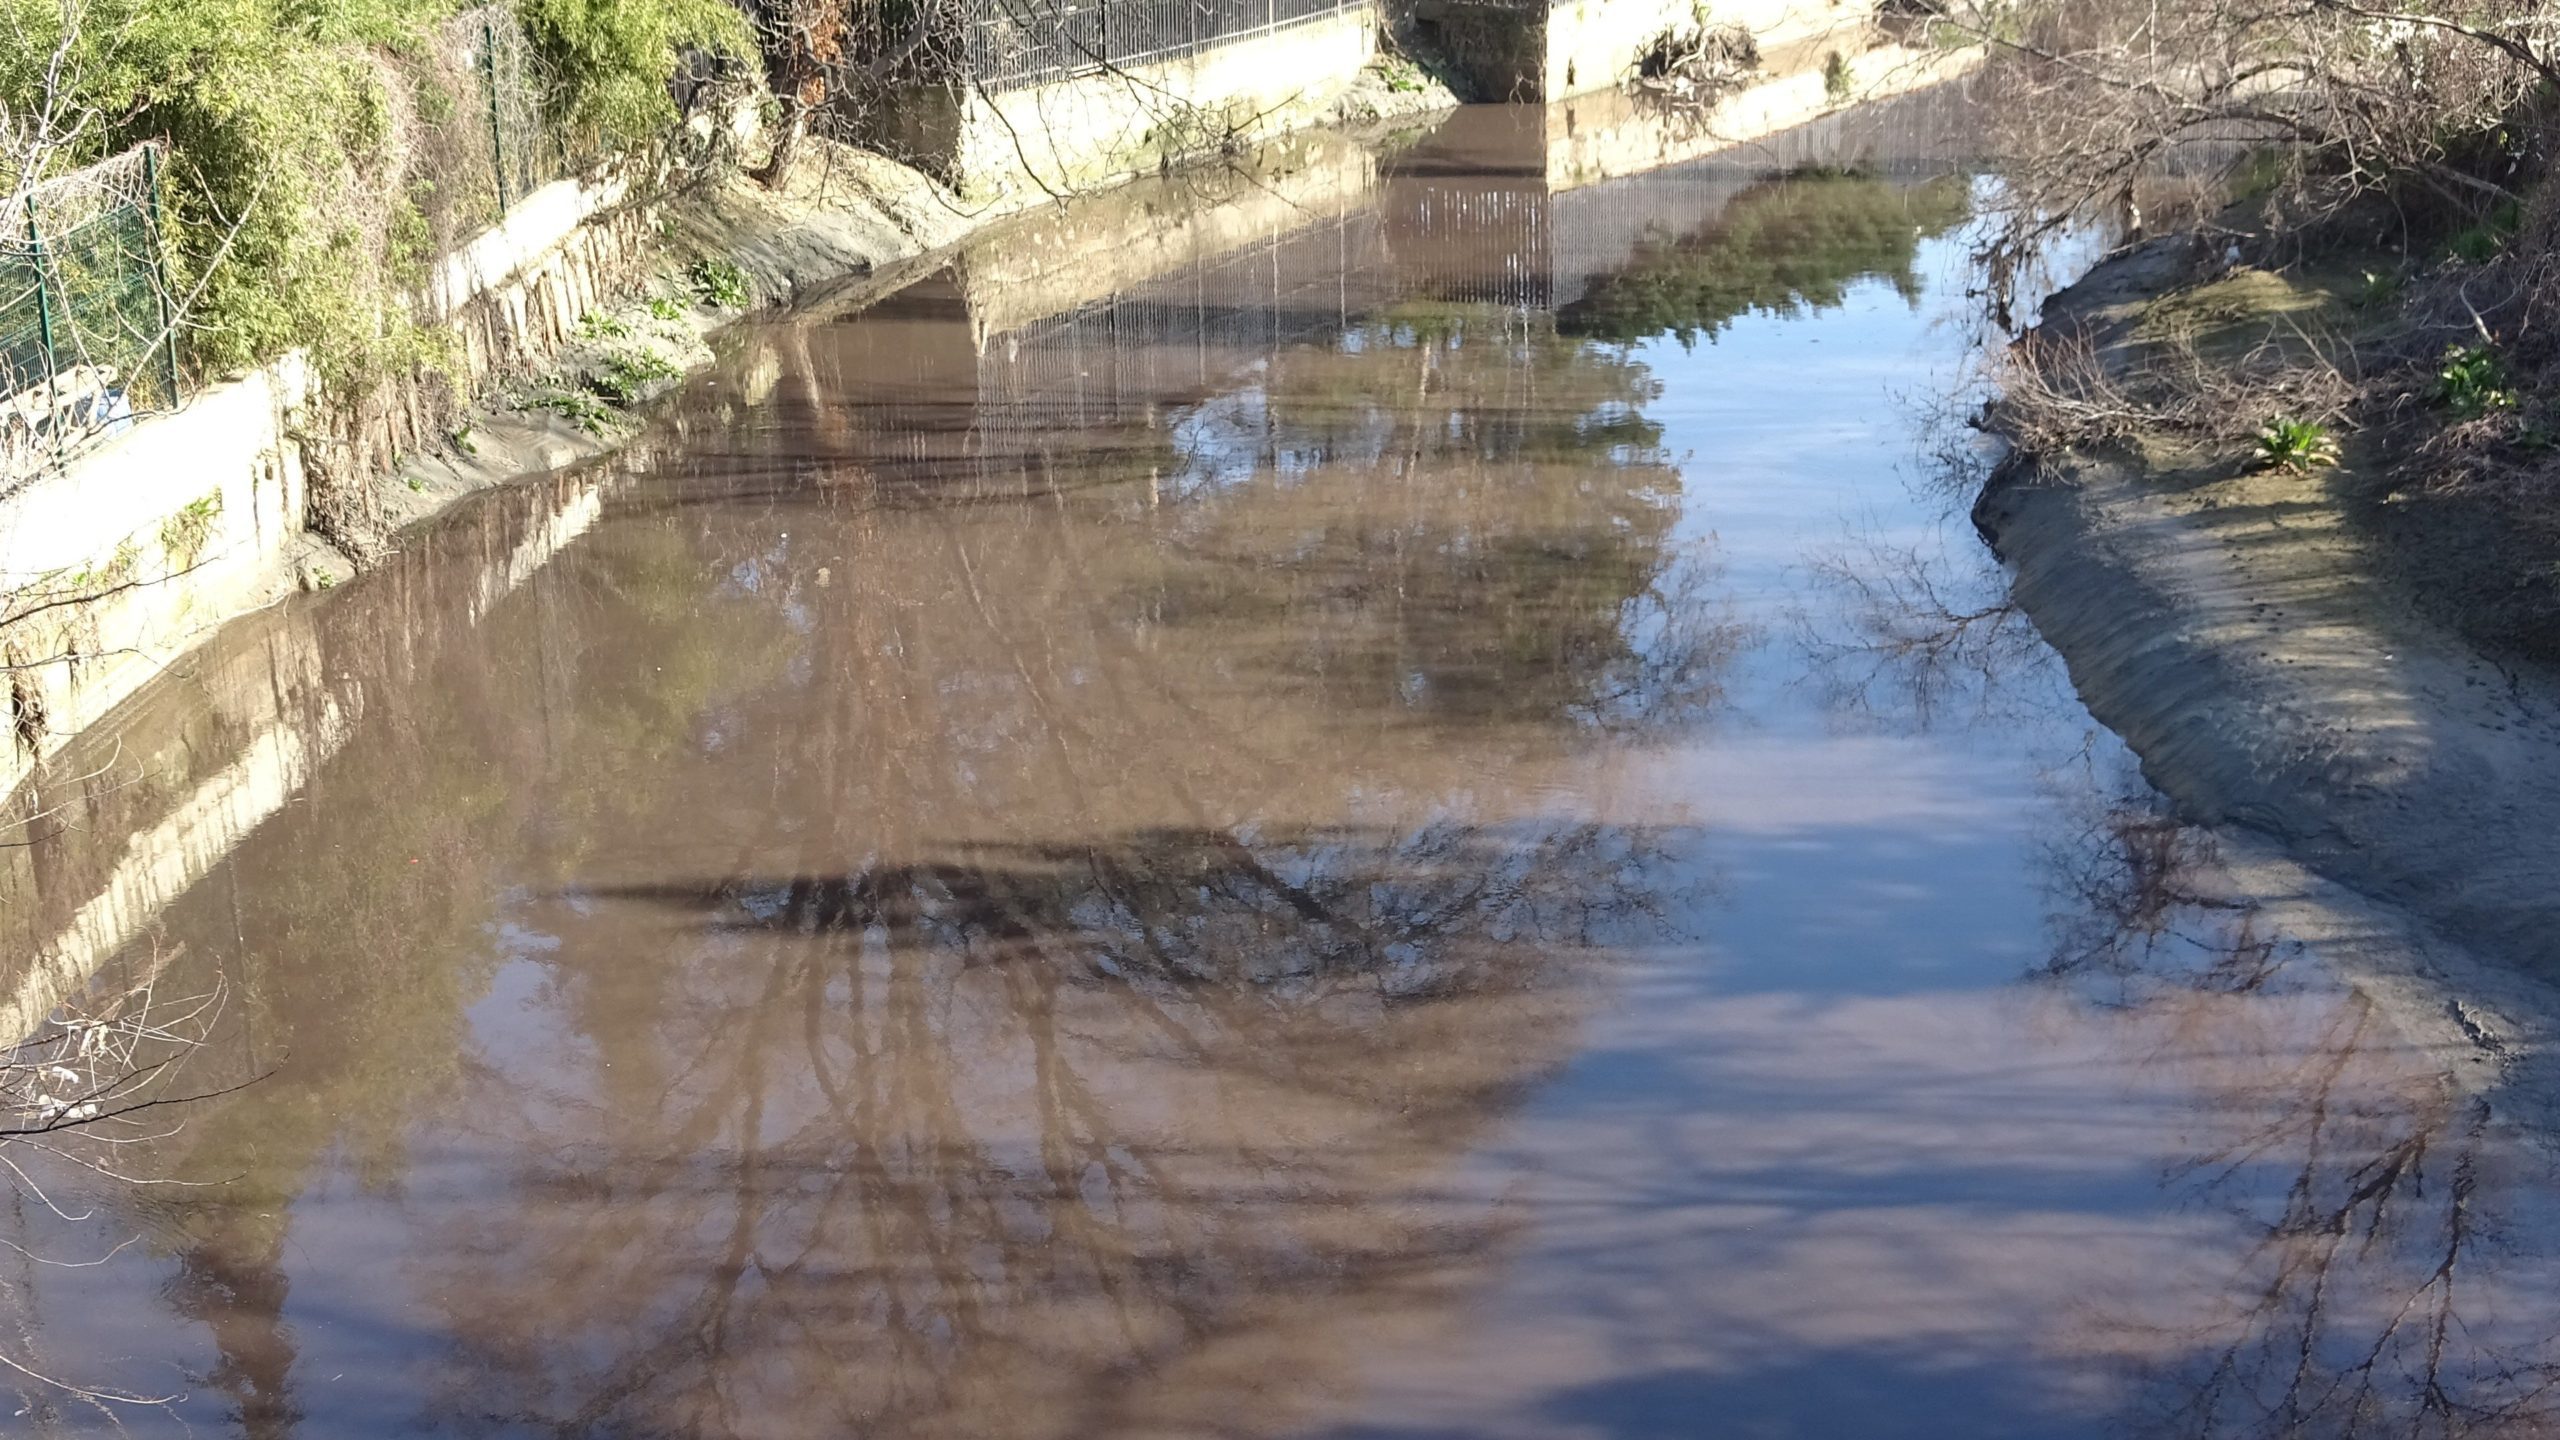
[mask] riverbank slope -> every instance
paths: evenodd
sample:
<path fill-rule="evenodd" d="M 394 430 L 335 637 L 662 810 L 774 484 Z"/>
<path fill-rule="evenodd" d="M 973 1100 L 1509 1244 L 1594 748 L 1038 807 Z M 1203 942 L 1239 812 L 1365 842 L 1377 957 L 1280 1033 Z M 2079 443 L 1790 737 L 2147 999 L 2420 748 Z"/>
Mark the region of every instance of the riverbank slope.
<path fill-rule="evenodd" d="M 2344 467 L 2284 469 L 2160 465 L 2129 448 L 2013 456 L 1992 475 L 1975 506 L 1976 525 L 2012 570 L 2013 597 L 2062 656 L 2089 711 L 2128 741 L 2149 780 L 2193 822 L 2244 829 L 2272 843 L 2264 858 L 2291 860 L 2384 908 L 2326 924 L 2355 978 L 2398 991 L 2405 1020 L 2468 1053 L 2466 1064 L 2533 1087 L 2550 1115 L 2549 1042 L 2560 1012 L 2560 712 L 2560 682 L 2538 668 L 2485 653 L 2431 617 L 2378 536 L 2374 507 L 2388 503 L 2352 454 Z M 2193 246 L 2183 237 L 2151 243 L 2106 261 L 2047 306 L 2042 340 L 2087 344 L 2103 365 L 2124 367 L 2154 306 L 2196 283 Z M 2393 910 L 2424 923 L 2391 934 Z"/>

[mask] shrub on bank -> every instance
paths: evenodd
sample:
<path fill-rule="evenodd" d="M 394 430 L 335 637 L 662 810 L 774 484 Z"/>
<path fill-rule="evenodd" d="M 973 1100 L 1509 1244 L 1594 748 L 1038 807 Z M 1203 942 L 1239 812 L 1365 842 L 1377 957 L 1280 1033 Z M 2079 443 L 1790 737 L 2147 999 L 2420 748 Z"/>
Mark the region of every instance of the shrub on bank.
<path fill-rule="evenodd" d="M 309 349 L 325 377 L 356 381 L 435 358 L 402 304 L 437 249 L 492 215 L 484 141 L 477 154 L 457 154 L 453 139 L 486 105 L 470 67 L 445 42 L 456 11 L 437 0 L 0 0 L 0 193 L 11 194 L 153 138 L 168 142 L 163 194 L 174 293 L 186 302 L 186 353 L 196 370 L 216 374 L 251 366 L 296 346 Z M 746 59 L 753 51 L 743 17 L 720 0 L 525 0 L 517 10 L 537 61 L 541 113 L 527 120 L 556 154 L 645 144 L 677 118 L 667 84 L 688 49 Z"/>

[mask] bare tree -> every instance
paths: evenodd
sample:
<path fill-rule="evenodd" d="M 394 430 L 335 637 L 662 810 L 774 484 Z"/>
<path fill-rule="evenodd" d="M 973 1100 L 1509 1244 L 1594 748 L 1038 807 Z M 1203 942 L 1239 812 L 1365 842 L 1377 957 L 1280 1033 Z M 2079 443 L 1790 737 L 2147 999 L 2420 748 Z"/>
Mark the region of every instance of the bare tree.
<path fill-rule="evenodd" d="M 2529 109 L 2537 87 L 2560 83 L 2560 10 L 2538 0 L 2478 0 L 2398 6 L 2331 0 L 1948 0 L 1931 8 L 1934 23 L 1991 46 L 1997 57 L 1989 107 L 2007 164 L 1998 244 L 2014 253 L 2031 248 L 2059 227 L 2096 214 L 2145 229 L 2144 200 L 2165 178 L 2183 175 L 2219 183 L 2242 165 L 2273 165 L 2271 195 L 2298 215 L 2321 215 L 2389 183 L 2413 183 L 2464 205 L 2514 200 L 2522 132 L 2504 128 Z"/>
<path fill-rule="evenodd" d="M 171 996 L 160 987 L 176 952 L 154 948 L 139 958 L 124 975 L 62 1004 L 36 1031 L 0 1048 L 0 1183 L 15 1215 L 79 1225 L 92 1215 L 74 1201 L 74 1190 L 101 1181 L 116 1191 L 171 1183 L 123 1160 L 169 1140 L 183 1126 L 174 1107 L 200 1096 L 180 1091 L 175 1079 L 217 1025 L 227 997 L 222 984 Z M 132 1243 L 130 1237 L 98 1256 L 71 1257 L 72 1242 L 36 1246 L 0 1239 L 22 1266 L 0 1282 L 0 1314 L 11 1319 L 0 1339 L 0 1366 L 21 1396 L 20 1414 L 46 1415 L 66 1405 L 93 1409 L 113 1420 L 119 1410 L 167 1405 L 180 1397 L 71 1377 L 45 1361 L 32 1324 L 34 1274 L 40 1270 L 101 1265 Z"/>

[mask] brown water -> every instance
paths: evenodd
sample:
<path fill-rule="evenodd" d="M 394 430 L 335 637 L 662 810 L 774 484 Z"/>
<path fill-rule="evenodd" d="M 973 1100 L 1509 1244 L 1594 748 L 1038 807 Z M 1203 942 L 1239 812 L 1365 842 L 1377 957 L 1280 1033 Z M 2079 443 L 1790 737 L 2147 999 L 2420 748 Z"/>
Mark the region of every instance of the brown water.
<path fill-rule="evenodd" d="M 4 879 L 17 950 L 221 1007 L 173 1090 L 225 1094 L 130 1119 L 85 1150 L 139 1185 L 31 1154 L 6 1237 L 39 1257 L 3 1265 L 6 1363 L 166 1402 L 95 1401 L 20 1375 L 16 1430 L 272 1436 L 1996 1436 L 2542 1433 L 2555 1309 L 2548 1180 L 2350 989 L 2213 879 L 2212 841 L 2171 825 L 1999 597 L 1998 573 L 1930 480 L 1914 398 L 1947 393 L 1972 341 L 1961 229 L 1969 191 L 1911 109 L 1835 122 L 1756 155 L 1568 192 L 1544 181 L 1530 112 L 1479 112 L 1386 157 L 1331 143 L 1252 184 L 1155 186 L 1021 225 L 887 297 L 749 327 L 625 458 L 468 504 L 360 583 L 239 624 L 65 766 Z M 1780 180 L 1754 164 L 1859 156 L 1872 174 Z"/>

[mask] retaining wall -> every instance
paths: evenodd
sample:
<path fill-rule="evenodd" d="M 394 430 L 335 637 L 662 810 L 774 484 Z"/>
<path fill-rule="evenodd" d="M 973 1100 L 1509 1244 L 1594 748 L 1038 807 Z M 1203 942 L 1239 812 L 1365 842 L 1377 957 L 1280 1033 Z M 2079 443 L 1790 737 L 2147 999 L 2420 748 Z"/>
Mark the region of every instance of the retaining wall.
<path fill-rule="evenodd" d="M 500 224 L 439 264 L 421 300 L 422 318 L 453 331 L 456 375 L 425 371 L 360 397 L 322 397 L 310 365 L 299 353 L 197 393 L 178 412 L 146 419 L 0 500 L 0 593 L 16 620 L 1 628 L 0 798 L 14 793 L 44 760 L 227 620 L 270 603 L 308 580 L 320 547 L 311 529 L 311 489 L 324 475 L 359 497 L 394 458 L 441 442 L 466 389 L 536 368 L 574 335 L 582 316 L 637 280 L 654 258 L 647 213 L 625 206 L 619 184 L 560 180 L 525 198 Z"/>
<path fill-rule="evenodd" d="M 1551 101 L 1618 88 L 1633 78 L 1644 55 L 1665 32 L 1693 30 L 1709 25 L 1733 25 L 1748 31 L 1766 48 L 1868 21 L 1874 8 L 1847 0 L 1549 0 L 1525 5 L 1518 0 L 1421 0 L 1414 12 L 1482 97 L 1532 102 Z"/>
<path fill-rule="evenodd" d="M 941 179 L 972 204 L 1061 195 L 1160 170 L 1224 146 L 1242 147 L 1319 122 L 1376 56 L 1380 11 L 1366 4 L 1242 37 L 1195 54 L 991 94 L 972 89 L 921 87 L 894 91 L 872 109 L 879 119 L 869 138 L 889 153 Z"/>

